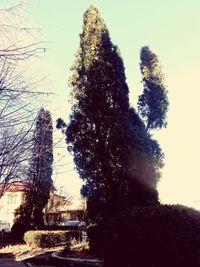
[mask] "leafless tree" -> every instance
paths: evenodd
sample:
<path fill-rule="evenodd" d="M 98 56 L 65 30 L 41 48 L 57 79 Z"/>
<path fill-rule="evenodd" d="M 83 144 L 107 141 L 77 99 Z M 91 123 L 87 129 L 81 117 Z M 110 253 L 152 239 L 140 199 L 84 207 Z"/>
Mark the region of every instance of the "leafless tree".
<path fill-rule="evenodd" d="M 30 157 L 31 147 L 32 126 L 34 125 L 34 118 L 35 110 L 39 108 L 35 106 L 34 101 L 39 96 L 38 88 L 40 80 L 32 79 L 29 77 L 30 73 L 31 59 L 45 52 L 42 42 L 36 41 L 39 30 L 39 28 L 33 26 L 24 12 L 23 4 L 21 3 L 17 5 L 9 8 L 0 8 L 0 198 L 11 182 L 19 181 L 23 180 L 26 174 L 27 164 L 29 157 Z"/>

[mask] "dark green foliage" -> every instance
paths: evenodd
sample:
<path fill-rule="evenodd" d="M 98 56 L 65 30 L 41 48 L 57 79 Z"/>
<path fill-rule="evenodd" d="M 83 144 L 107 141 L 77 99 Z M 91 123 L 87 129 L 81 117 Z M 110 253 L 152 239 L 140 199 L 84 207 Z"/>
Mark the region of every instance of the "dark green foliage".
<path fill-rule="evenodd" d="M 101 216 L 107 220 L 100 220 L 97 224 L 93 224 L 88 227 L 88 237 L 91 250 L 94 253 L 101 256 L 104 255 L 106 247 L 106 240 L 107 222 L 116 214 L 127 209 L 128 208 L 141 205 L 142 206 L 148 206 L 154 204 L 158 204 L 158 198 L 156 190 L 144 185 L 132 179 L 131 181 L 127 181 L 129 189 L 125 188 L 121 189 L 122 192 L 116 191 L 122 195 L 117 198 L 117 193 L 113 202 L 110 200 L 107 204 L 108 210 L 108 214 L 106 214 L 105 206 L 99 201 L 99 195 L 92 197 L 94 198 L 89 198 L 88 203 L 88 213 L 90 214 L 90 218 L 95 219 L 98 211 L 99 217 Z M 115 209 L 115 204 L 118 209 L 114 213 L 112 209 Z M 124 199 L 123 197 L 123 191 L 124 193 Z"/>
<path fill-rule="evenodd" d="M 22 240 L 23 242 L 23 237 L 25 232 L 29 230 L 30 230 L 30 226 L 27 224 L 25 224 L 21 222 L 15 222 L 12 227 L 11 230 L 12 237 L 17 241 L 21 242 Z"/>
<path fill-rule="evenodd" d="M 158 203 L 156 188 L 156 184 L 159 177 L 159 170 L 162 165 L 162 153 L 157 143 L 153 141 L 146 131 L 143 123 L 134 110 L 129 105 L 128 88 L 125 75 L 123 62 L 118 48 L 112 44 L 105 24 L 98 11 L 95 7 L 90 7 L 84 15 L 84 21 L 83 30 L 80 36 L 80 48 L 77 55 L 76 61 L 72 69 L 73 73 L 70 81 L 74 103 L 69 125 L 67 125 L 61 120 L 58 121 L 58 127 L 66 131 L 66 138 L 68 145 L 68 149 L 73 153 L 76 166 L 80 176 L 85 182 L 82 192 L 88 199 L 88 214 L 90 219 L 94 222 L 105 220 L 120 210 L 125 208 L 134 206 L 135 204 L 146 205 Z"/>
<path fill-rule="evenodd" d="M 15 208 L 14 217 L 14 223 L 17 223 L 18 222 L 24 225 L 27 224 L 27 211 L 25 203 L 26 195 L 27 194 L 25 191 L 22 199 L 22 203 L 16 210 Z M 29 186 L 28 184 L 26 185 L 27 189 L 27 191 Z"/>
<path fill-rule="evenodd" d="M 22 241 L 23 239 L 24 233 L 29 230 L 33 230 L 34 228 L 35 227 L 30 225 L 30 220 L 28 220 L 27 215 L 28 214 L 27 205 L 24 203 L 20 205 L 20 207 L 15 210 L 15 212 L 14 217 L 15 215 L 14 223 L 11 230 L 12 236 L 14 238 L 18 241 Z"/>
<path fill-rule="evenodd" d="M 33 247 L 48 247 L 57 246 L 66 245 L 70 244 L 70 241 L 77 235 L 76 231 L 27 231 L 24 236 L 24 241 L 29 245 Z"/>
<path fill-rule="evenodd" d="M 105 247 L 105 267 L 115 266 L 116 267 L 128 267 L 132 266 L 137 267 L 166 267 L 177 267 L 181 266 L 188 267 L 195 267 L 200 266 L 200 213 L 192 209 L 177 205 L 173 206 L 167 205 L 156 205 L 158 206 L 140 207 L 122 213 L 114 218 L 112 218 L 108 224 L 106 239 L 107 243 Z"/>
<path fill-rule="evenodd" d="M 36 127 L 34 132 L 33 141 L 32 157 L 30 163 L 28 177 L 29 181 L 29 190 L 26 194 L 26 200 L 25 198 L 24 208 L 26 211 L 28 221 L 33 220 L 34 225 L 40 228 L 44 225 L 43 218 L 43 209 L 47 203 L 49 198 L 49 193 L 53 183 L 51 177 L 52 173 L 53 153 L 53 140 L 52 135 L 53 129 L 51 116 L 49 111 L 45 111 L 42 107 L 38 113 L 36 121 Z"/>
<path fill-rule="evenodd" d="M 102 227 L 102 224 L 92 224 L 87 227 L 87 234 L 89 242 L 90 252 L 95 255 L 102 257 L 105 253 L 104 248 L 105 250 L 105 228 Z"/>
<path fill-rule="evenodd" d="M 165 87 L 164 82 L 163 76 L 160 64 L 156 55 L 148 47 L 144 47 L 141 49 L 140 60 L 141 58 L 140 66 L 144 88 L 143 94 L 139 97 L 138 104 L 139 114 L 145 119 L 146 125 L 146 130 L 154 129 L 158 129 L 166 126 L 167 122 L 166 121 L 166 114 L 168 110 L 168 106 L 169 104 L 167 96 L 167 91 Z"/>

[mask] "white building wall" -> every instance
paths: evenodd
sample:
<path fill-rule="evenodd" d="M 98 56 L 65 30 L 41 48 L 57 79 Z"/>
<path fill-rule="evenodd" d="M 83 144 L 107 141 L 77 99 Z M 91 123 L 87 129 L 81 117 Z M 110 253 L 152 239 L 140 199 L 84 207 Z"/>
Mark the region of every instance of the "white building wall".
<path fill-rule="evenodd" d="M 5 193 L 0 200 L 0 220 L 5 220 L 9 222 L 12 226 L 14 219 L 14 214 L 16 209 L 22 204 L 23 198 L 23 192 L 5 192 Z"/>

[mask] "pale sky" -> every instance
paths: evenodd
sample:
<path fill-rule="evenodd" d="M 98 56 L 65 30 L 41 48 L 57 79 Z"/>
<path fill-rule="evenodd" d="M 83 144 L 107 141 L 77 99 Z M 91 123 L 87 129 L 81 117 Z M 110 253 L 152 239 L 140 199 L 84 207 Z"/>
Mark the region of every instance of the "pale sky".
<path fill-rule="evenodd" d="M 159 196 L 162 203 L 178 203 L 198 208 L 200 209 L 200 159 L 199 155 L 200 147 L 199 105 L 200 93 L 200 86 L 198 81 L 200 76 L 200 15 L 200 0 L 122 0 L 98 0 L 94 1 L 84 0 L 27 0 L 26 9 L 41 28 L 43 33 L 43 40 L 48 41 L 46 45 L 49 49 L 44 59 L 40 61 L 40 68 L 47 72 L 49 81 L 49 90 L 54 92 L 58 95 L 49 99 L 48 107 L 54 118 L 61 117 L 67 120 L 70 108 L 68 101 L 69 89 L 67 83 L 70 73 L 70 69 L 75 59 L 74 55 L 79 45 L 79 34 L 81 30 L 83 14 L 88 7 L 92 4 L 98 7 L 108 27 L 113 43 L 117 45 L 121 51 L 125 66 L 127 79 L 130 91 L 130 101 L 132 105 L 136 104 L 138 95 L 142 89 L 139 65 L 139 51 L 142 46 L 148 45 L 153 52 L 157 54 L 162 64 L 166 82 L 168 86 L 170 107 L 169 107 L 167 128 L 155 133 L 153 137 L 158 140 L 165 154 L 165 164 L 162 177 L 158 185 Z M 70 163 L 56 168 L 56 172 L 63 172 L 56 175 L 56 183 L 64 186 L 69 193 L 78 196 L 81 181 L 76 173 L 72 171 L 72 159 L 67 156 L 60 160 L 61 164 Z M 59 149 L 55 151 L 55 158 L 65 155 L 66 148 L 64 141 Z M 12 5 L 18 1 L 0 0 L 0 4 Z M 55 137 L 60 139 L 61 135 L 57 133 Z"/>

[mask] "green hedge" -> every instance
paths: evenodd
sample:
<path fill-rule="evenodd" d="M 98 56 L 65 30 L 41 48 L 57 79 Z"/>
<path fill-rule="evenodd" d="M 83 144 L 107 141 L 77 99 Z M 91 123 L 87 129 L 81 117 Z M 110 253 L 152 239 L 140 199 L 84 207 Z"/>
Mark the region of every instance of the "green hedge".
<path fill-rule="evenodd" d="M 87 233 L 89 241 L 89 245 L 91 253 L 92 253 L 100 257 L 104 255 L 105 243 L 105 231 L 106 227 L 102 225 L 93 223 L 95 224 L 90 224 L 87 228 Z"/>
<path fill-rule="evenodd" d="M 108 225 L 106 237 L 107 242 L 105 260 L 105 267 L 115 266 L 116 267 L 128 267 L 132 266 L 137 267 L 195 267 L 200 266 L 200 214 L 199 212 L 189 208 L 177 205 L 156 205 L 158 206 L 144 207 L 139 207 L 122 213 L 111 220 Z"/>
<path fill-rule="evenodd" d="M 63 245 L 69 245 L 72 239 L 78 239 L 78 235 L 79 235 L 78 231 L 48 231 L 44 230 L 40 231 L 36 230 L 34 231 L 27 231 L 24 236 L 24 241 L 29 245 L 33 247 L 49 247 Z"/>

